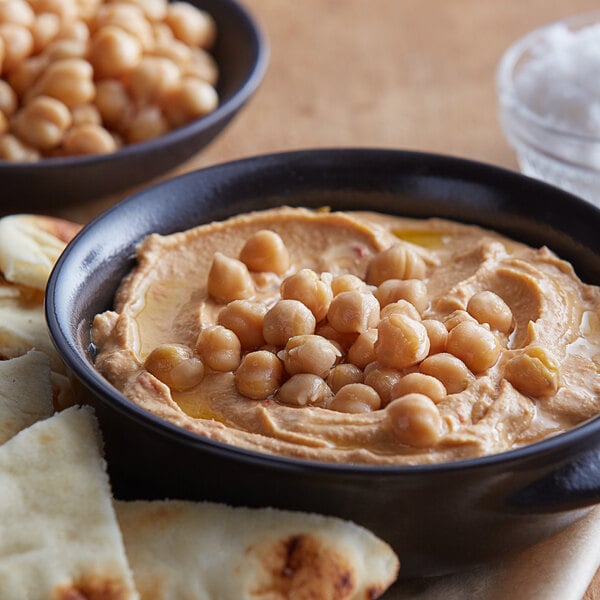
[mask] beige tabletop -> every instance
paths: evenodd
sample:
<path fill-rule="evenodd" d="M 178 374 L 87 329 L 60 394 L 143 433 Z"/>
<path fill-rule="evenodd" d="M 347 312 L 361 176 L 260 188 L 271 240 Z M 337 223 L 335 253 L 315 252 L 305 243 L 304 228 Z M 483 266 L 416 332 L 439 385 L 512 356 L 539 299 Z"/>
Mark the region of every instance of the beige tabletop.
<path fill-rule="evenodd" d="M 218 139 L 170 176 L 204 166 L 260 153 L 302 148 L 341 146 L 371 146 L 429 151 L 476 159 L 516 169 L 515 157 L 503 137 L 498 123 L 495 89 L 495 69 L 505 47 L 528 30 L 561 17 L 598 8 L 595 0 L 507 0 L 503 2 L 484 0 L 245 0 L 245 4 L 261 23 L 270 44 L 270 64 L 264 81 L 253 99 Z M 124 194 L 84 205 L 55 209 L 52 213 L 85 223 L 121 198 Z"/>
<path fill-rule="evenodd" d="M 168 176 L 228 160 L 266 152 L 305 148 L 340 146 L 367 146 L 429 151 L 476 159 L 516 170 L 515 157 L 502 136 L 497 117 L 495 70 L 502 53 L 511 42 L 532 28 L 562 17 L 598 8 L 595 0 L 506 0 L 502 2 L 478 0 L 245 0 L 245 5 L 254 13 L 269 38 L 271 56 L 268 72 L 257 94 L 223 134 L 199 155 Z M 84 223 L 123 197 L 119 196 L 92 203 L 58 209 L 54 214 Z M 600 600 L 600 575 L 585 598 Z"/>

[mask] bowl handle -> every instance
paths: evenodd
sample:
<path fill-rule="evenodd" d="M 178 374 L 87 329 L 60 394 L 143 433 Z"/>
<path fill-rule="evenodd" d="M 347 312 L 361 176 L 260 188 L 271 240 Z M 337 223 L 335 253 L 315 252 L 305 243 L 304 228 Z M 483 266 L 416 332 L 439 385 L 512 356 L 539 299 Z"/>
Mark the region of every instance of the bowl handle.
<path fill-rule="evenodd" d="M 590 506 L 600 502 L 600 448 L 594 448 L 549 474 L 525 487 L 511 498 L 511 505 L 520 508 L 534 509 L 546 511 L 565 510 Z"/>

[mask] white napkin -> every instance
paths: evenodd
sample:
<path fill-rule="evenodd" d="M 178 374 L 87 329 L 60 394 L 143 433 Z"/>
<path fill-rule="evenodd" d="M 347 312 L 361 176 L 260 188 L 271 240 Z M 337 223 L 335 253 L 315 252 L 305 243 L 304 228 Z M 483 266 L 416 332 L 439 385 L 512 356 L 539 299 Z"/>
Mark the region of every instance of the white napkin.
<path fill-rule="evenodd" d="M 600 506 L 597 506 L 583 518 L 564 530 L 535 546 L 496 563 L 470 571 L 436 578 L 407 582 L 401 581 L 384 596 L 385 600 L 507 600 L 581 600 L 600 566 Z"/>

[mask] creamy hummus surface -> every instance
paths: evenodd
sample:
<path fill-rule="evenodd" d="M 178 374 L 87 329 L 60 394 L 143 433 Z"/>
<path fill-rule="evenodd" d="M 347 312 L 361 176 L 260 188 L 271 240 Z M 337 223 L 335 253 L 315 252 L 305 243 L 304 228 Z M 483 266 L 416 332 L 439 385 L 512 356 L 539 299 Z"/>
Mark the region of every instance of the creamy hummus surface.
<path fill-rule="evenodd" d="M 257 451 L 328 462 L 375 464 L 418 464 L 449 461 L 503 452 L 563 432 L 600 413 L 600 288 L 582 283 L 570 265 L 545 248 L 535 249 L 480 228 L 438 219 L 417 220 L 364 212 L 343 213 L 282 207 L 238 216 L 167 236 L 150 235 L 137 248 L 137 267 L 122 281 L 112 310 L 96 316 L 92 327 L 97 369 L 130 400 L 164 420 L 214 440 Z"/>

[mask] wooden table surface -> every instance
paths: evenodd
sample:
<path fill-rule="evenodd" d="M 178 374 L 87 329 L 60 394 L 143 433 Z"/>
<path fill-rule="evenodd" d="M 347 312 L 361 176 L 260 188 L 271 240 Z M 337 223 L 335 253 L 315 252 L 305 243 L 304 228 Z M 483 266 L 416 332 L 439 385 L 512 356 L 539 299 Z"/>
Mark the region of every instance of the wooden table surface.
<path fill-rule="evenodd" d="M 595 0 L 538 0 L 494 2 L 486 0 L 317 0 L 243 0 L 262 25 L 270 44 L 270 63 L 266 78 L 254 98 L 221 136 L 196 157 L 167 177 L 200 167 L 260 153 L 305 148 L 340 146 L 363 146 L 410 149 L 461 156 L 516 169 L 514 154 L 502 136 L 497 117 L 495 73 L 499 58 L 511 42 L 533 28 L 562 17 L 598 8 Z M 54 214 L 85 223 L 125 195 L 82 205 L 52 209 Z M 600 575 L 585 598 L 600 600 Z"/>

